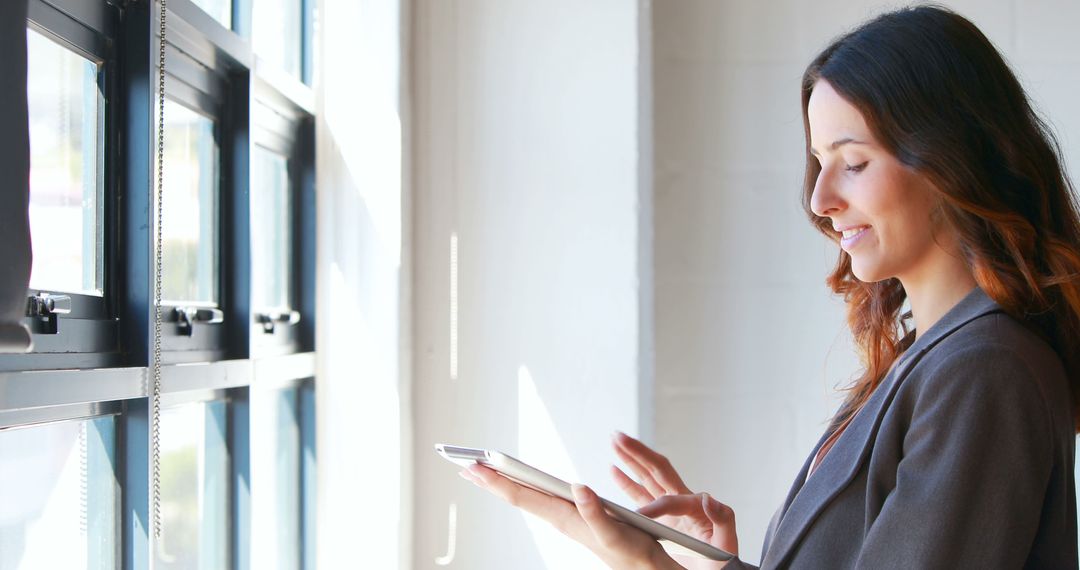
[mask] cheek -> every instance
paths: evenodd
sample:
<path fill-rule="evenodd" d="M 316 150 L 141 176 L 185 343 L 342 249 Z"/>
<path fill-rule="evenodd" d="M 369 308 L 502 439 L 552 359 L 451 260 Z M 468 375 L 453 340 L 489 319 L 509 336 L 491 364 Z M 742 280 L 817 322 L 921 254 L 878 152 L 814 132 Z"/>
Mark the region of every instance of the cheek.
<path fill-rule="evenodd" d="M 911 176 L 897 176 L 883 182 L 882 190 L 875 205 L 879 214 L 886 223 L 886 234 L 896 245 L 921 250 L 934 243 L 934 224 L 932 219 L 935 202 L 935 196 L 921 179 Z"/>
<path fill-rule="evenodd" d="M 905 199 L 903 185 L 896 177 L 887 172 L 867 173 L 853 184 L 850 194 L 859 197 L 857 201 L 859 210 L 872 219 L 866 220 L 872 224 L 890 225 L 898 218 L 907 217 L 905 210 L 912 205 Z"/>

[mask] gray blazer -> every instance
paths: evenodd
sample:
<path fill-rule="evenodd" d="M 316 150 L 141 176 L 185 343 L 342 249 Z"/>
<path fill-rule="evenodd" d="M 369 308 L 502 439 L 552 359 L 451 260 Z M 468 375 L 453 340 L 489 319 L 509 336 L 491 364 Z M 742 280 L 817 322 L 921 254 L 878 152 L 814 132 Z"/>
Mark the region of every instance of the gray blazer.
<path fill-rule="evenodd" d="M 1048 344 L 1009 316 L 978 287 L 912 345 L 807 480 L 809 464 L 833 428 L 817 443 L 767 530 L 761 568 L 959 569 L 1078 568 L 1077 523 L 1074 480 L 1075 441 L 1070 392 L 1061 360 Z M 732 560 L 727 569 L 754 568 L 740 560 Z"/>

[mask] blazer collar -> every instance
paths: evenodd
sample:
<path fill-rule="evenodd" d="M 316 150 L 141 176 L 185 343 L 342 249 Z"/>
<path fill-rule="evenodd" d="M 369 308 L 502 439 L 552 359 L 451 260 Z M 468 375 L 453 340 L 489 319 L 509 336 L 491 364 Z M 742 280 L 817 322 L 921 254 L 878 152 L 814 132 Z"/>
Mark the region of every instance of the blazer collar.
<path fill-rule="evenodd" d="M 835 426 L 831 426 L 821 438 L 801 470 L 785 501 L 774 535 L 766 538 L 768 550 L 763 557 L 761 569 L 775 568 L 784 564 L 794 548 L 820 513 L 856 476 L 867 458 L 882 418 L 904 378 L 923 355 L 943 339 L 967 323 L 983 315 L 1001 311 L 1000 307 L 977 286 L 912 345 L 878 387 L 831 449 L 827 457 L 807 481 L 807 473 L 812 460 Z"/>

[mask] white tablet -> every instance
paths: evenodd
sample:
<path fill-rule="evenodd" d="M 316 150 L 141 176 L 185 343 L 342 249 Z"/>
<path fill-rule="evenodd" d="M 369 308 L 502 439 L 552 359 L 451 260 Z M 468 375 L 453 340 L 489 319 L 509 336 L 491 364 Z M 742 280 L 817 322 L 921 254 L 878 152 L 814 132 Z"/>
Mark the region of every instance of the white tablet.
<path fill-rule="evenodd" d="M 491 468 L 513 480 L 544 493 L 573 502 L 570 484 L 500 452 L 442 444 L 437 444 L 434 449 L 446 459 L 464 467 L 477 463 Z M 667 551 L 672 554 L 696 556 L 718 561 L 726 561 L 734 557 L 734 555 L 608 500 L 601 498 L 606 511 L 614 517 L 656 538 Z"/>

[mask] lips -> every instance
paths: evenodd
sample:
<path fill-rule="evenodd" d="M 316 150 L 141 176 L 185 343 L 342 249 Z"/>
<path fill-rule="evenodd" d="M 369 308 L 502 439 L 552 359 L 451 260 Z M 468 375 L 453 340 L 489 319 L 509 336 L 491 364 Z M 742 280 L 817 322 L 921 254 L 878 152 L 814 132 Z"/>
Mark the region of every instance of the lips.
<path fill-rule="evenodd" d="M 859 233 L 867 228 L 869 226 L 860 226 L 853 228 L 847 229 L 842 232 L 842 235 L 845 239 L 853 237 Z"/>
<path fill-rule="evenodd" d="M 841 233 L 842 236 L 840 242 L 841 247 L 846 250 L 850 250 L 866 233 L 870 228 L 870 226 L 854 226 L 842 229 L 843 230 L 838 229 Z"/>

